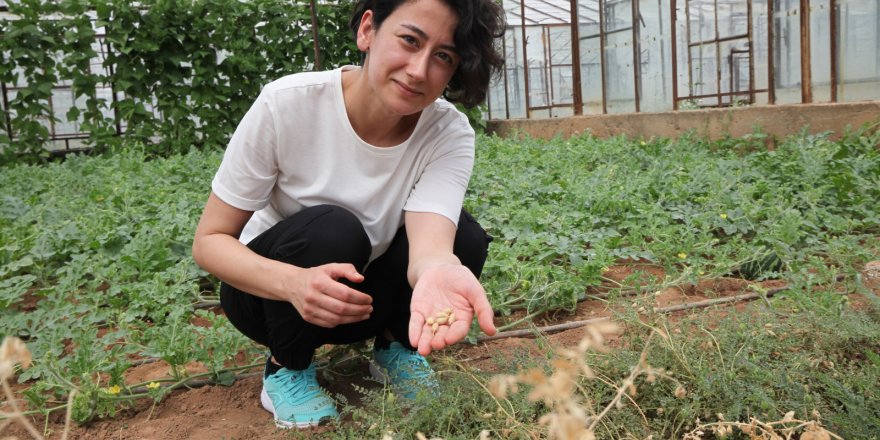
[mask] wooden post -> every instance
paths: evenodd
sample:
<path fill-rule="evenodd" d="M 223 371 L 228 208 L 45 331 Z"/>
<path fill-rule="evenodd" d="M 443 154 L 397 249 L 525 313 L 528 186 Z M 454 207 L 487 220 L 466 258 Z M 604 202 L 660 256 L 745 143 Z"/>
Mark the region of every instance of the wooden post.
<path fill-rule="evenodd" d="M 579 5 L 577 0 L 570 0 L 571 12 L 571 19 L 572 63 L 572 80 L 574 84 L 573 92 L 574 108 L 574 115 L 583 115 L 583 99 L 582 94 L 580 53 L 579 44 L 579 20 L 578 11 Z"/>
<path fill-rule="evenodd" d="M 800 0 L 800 18 L 801 62 L 802 103 L 812 103 L 811 67 L 810 27 L 810 0 Z"/>

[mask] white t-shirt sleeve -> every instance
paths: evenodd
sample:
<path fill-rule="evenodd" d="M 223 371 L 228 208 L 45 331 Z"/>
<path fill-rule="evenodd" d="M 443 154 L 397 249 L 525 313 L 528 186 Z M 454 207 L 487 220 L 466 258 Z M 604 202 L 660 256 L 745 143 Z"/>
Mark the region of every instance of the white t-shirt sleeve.
<path fill-rule="evenodd" d="M 427 165 L 414 187 L 404 207 L 404 211 L 437 213 L 449 218 L 457 227 L 465 194 L 472 171 L 474 160 L 474 150 L 475 136 L 473 130 L 467 125 L 466 128 L 446 138 L 439 141 L 435 154 Z"/>
<path fill-rule="evenodd" d="M 273 112 L 270 99 L 264 92 L 258 98 L 243 118 L 236 129 L 227 147 L 221 164 L 212 182 L 212 190 L 223 201 L 239 209 L 250 211 L 257 211 L 267 206 L 272 189 L 276 183 L 278 173 L 277 142 Z"/>

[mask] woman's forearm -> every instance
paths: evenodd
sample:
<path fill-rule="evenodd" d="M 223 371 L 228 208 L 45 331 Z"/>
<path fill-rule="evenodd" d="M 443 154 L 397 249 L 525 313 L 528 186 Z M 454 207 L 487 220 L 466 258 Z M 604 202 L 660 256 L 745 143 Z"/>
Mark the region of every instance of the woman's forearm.
<path fill-rule="evenodd" d="M 193 257 L 199 266 L 218 277 L 222 281 L 238 289 L 260 297 L 272 300 L 290 301 L 289 290 L 285 285 L 285 280 L 292 272 L 301 269 L 295 266 L 263 257 L 255 253 L 234 237 L 219 233 L 197 237 L 193 245 Z"/>

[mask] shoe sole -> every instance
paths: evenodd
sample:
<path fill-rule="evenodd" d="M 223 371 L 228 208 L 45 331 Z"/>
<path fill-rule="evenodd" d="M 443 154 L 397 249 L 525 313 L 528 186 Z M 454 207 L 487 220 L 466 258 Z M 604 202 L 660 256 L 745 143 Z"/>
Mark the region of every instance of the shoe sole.
<path fill-rule="evenodd" d="M 264 387 L 261 392 L 260 400 L 263 408 L 272 414 L 276 426 L 280 428 L 289 429 L 295 428 L 302 429 L 326 425 L 332 423 L 333 419 L 330 417 L 324 417 L 316 422 L 290 422 L 278 419 L 273 405 L 271 399 L 265 389 Z"/>
<path fill-rule="evenodd" d="M 386 374 L 381 367 L 372 360 L 369 363 L 369 370 L 373 379 L 384 384 L 388 384 L 390 381 L 390 376 Z"/>

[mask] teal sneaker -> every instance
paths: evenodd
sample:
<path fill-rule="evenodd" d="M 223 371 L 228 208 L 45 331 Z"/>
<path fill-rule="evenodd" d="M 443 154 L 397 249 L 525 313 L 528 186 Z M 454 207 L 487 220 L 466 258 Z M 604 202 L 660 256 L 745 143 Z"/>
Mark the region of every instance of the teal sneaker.
<path fill-rule="evenodd" d="M 399 342 L 393 341 L 388 349 L 379 349 L 373 351 L 374 359 L 370 364 L 370 372 L 374 378 L 387 384 L 391 384 L 402 396 L 408 399 L 414 399 L 420 390 L 427 390 L 432 393 L 436 393 L 440 387 L 435 374 L 425 358 L 415 351 L 403 347 Z"/>
<path fill-rule="evenodd" d="M 320 387 L 316 379 L 316 372 L 314 363 L 304 370 L 291 370 L 283 368 L 263 379 L 263 388 L 261 394 L 262 407 L 273 414 L 276 426 L 283 428 L 306 428 L 326 424 L 339 418 L 334 402 Z"/>

